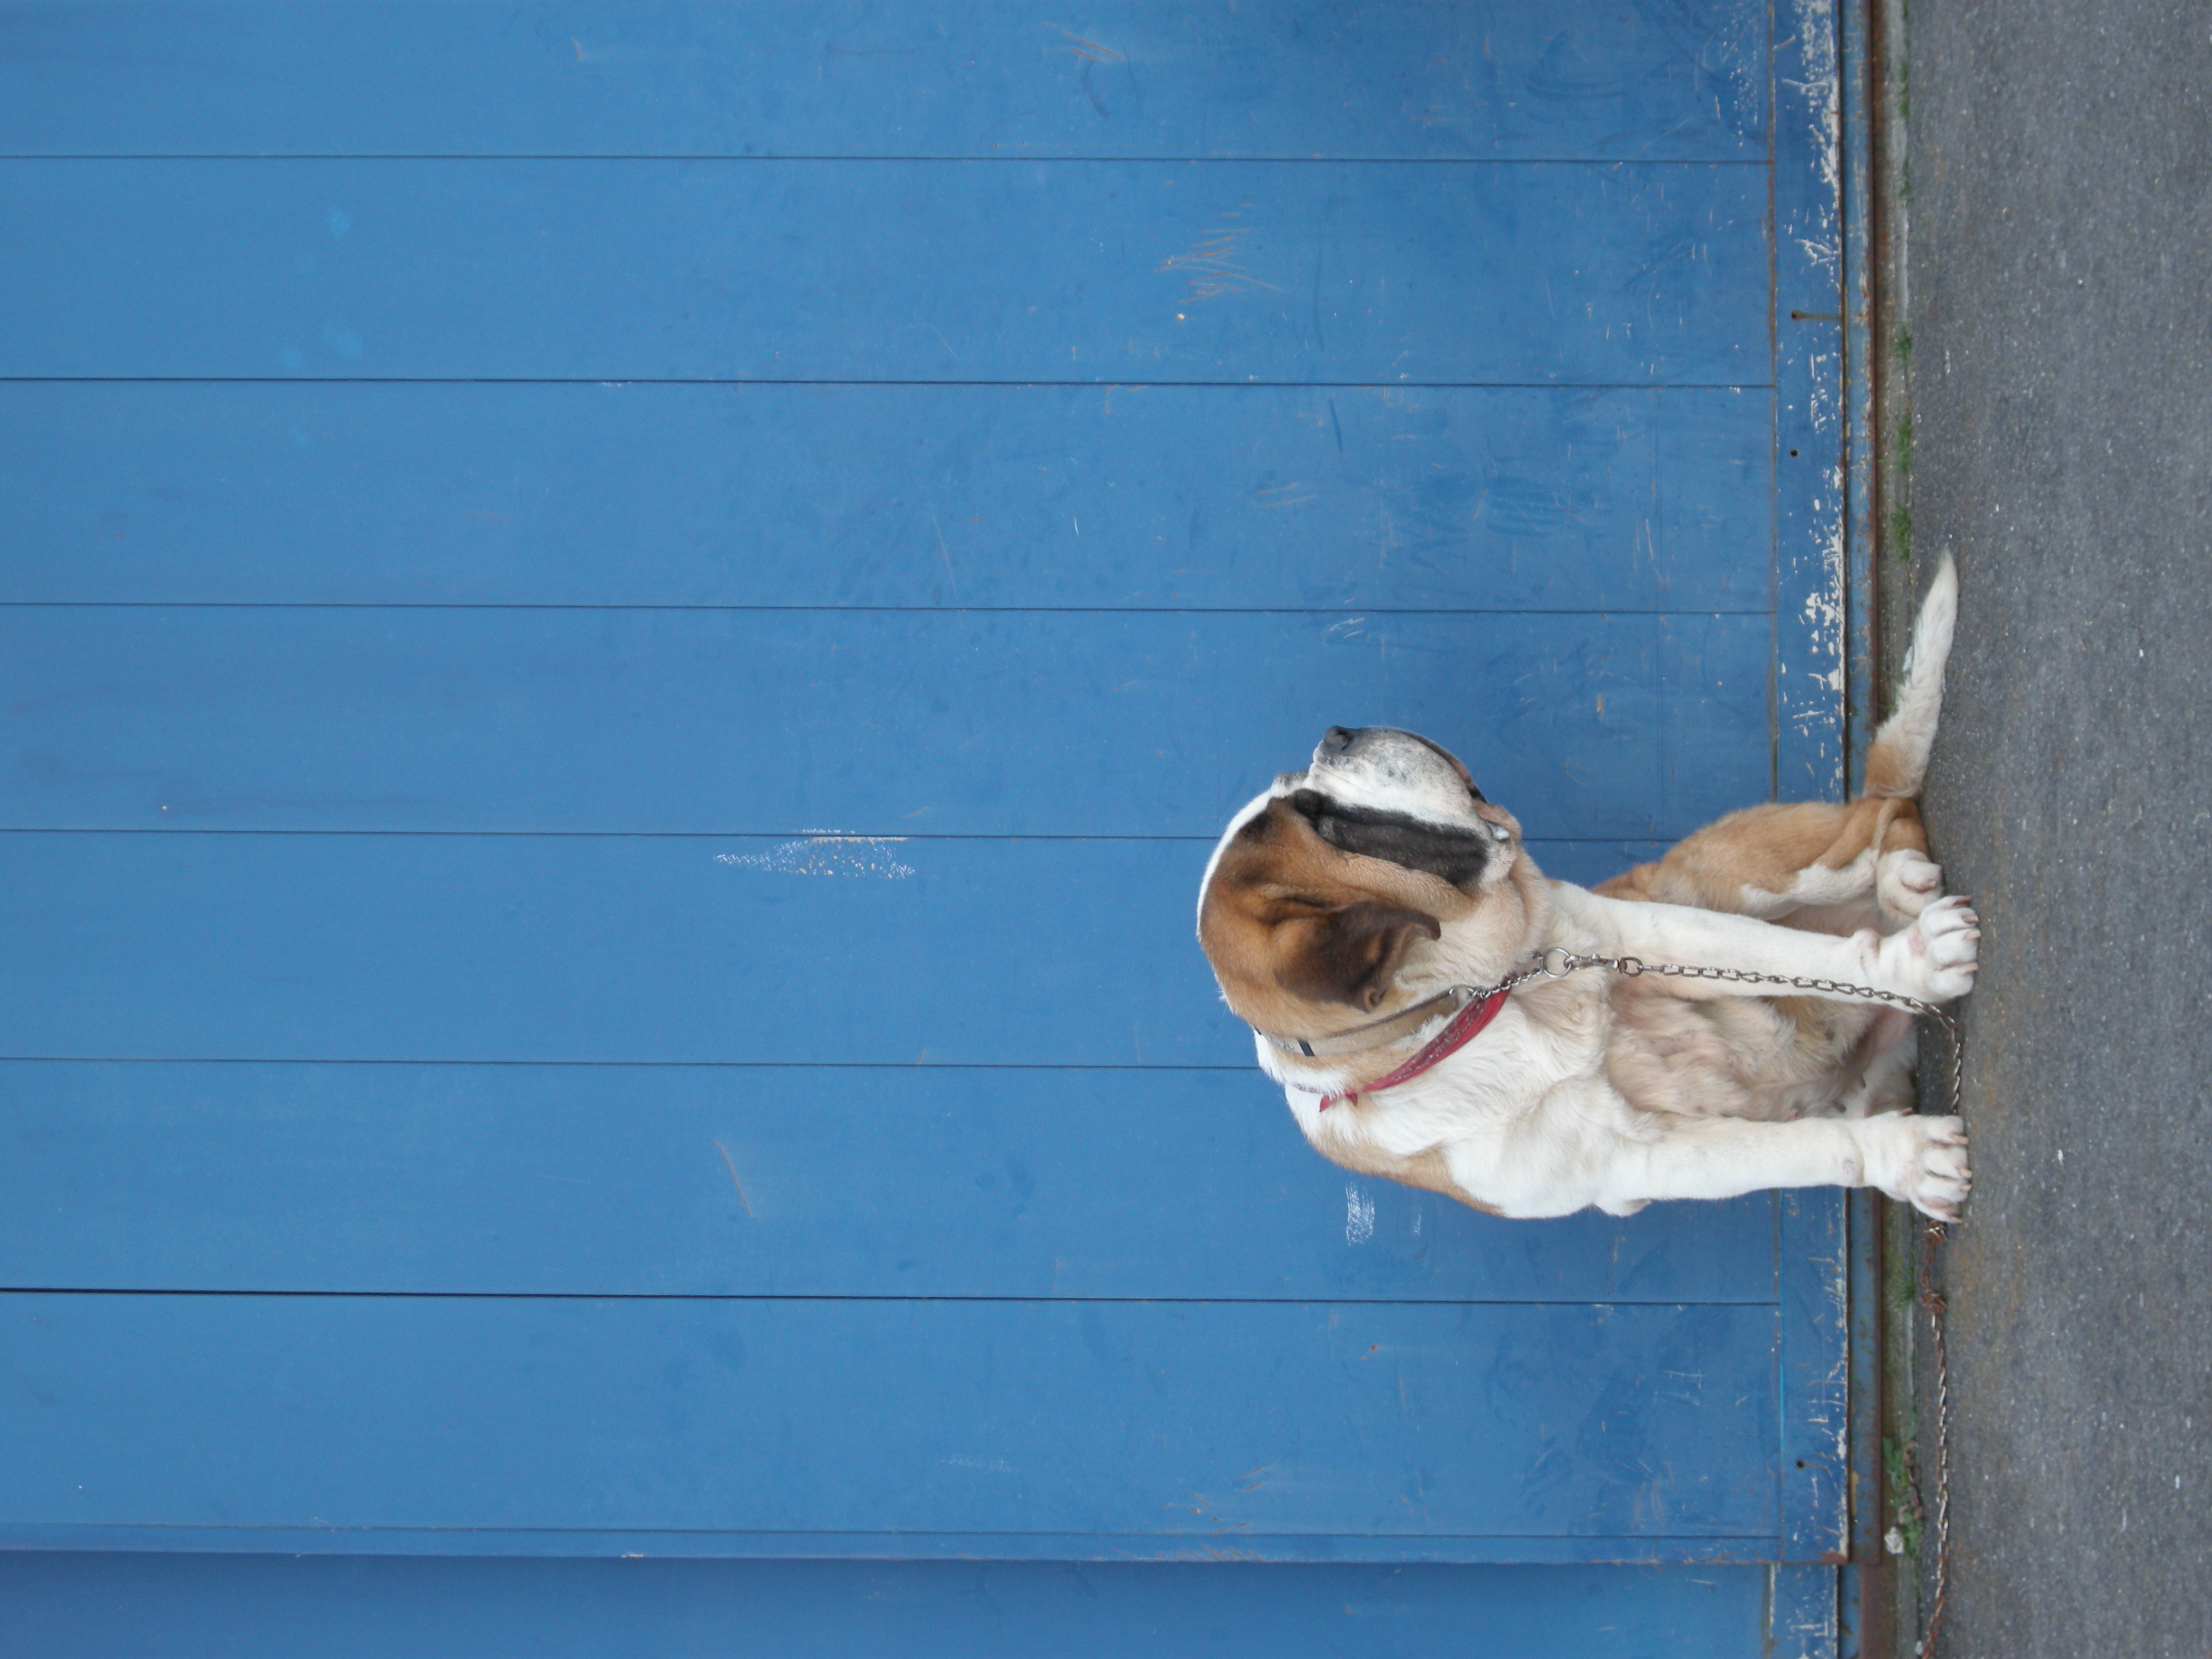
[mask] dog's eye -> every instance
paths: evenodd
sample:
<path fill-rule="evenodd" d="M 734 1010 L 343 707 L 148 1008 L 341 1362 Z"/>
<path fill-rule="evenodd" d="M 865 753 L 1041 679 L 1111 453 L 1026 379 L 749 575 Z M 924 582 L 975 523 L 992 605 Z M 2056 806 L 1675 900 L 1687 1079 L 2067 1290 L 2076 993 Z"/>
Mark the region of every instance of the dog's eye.
<path fill-rule="evenodd" d="M 1504 825 L 1493 823 L 1490 825 L 1490 833 L 1494 840 L 1500 842 L 1510 841 L 1510 831 Z"/>

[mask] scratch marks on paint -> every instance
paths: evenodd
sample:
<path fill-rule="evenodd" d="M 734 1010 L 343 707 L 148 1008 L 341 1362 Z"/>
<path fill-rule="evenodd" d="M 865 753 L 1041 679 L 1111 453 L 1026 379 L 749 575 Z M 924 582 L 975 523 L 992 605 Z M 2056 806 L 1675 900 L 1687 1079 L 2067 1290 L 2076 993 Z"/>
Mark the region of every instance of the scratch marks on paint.
<path fill-rule="evenodd" d="M 1840 191 L 1839 81 L 1833 0 L 1796 0 L 1795 24 L 1802 47 L 1805 80 L 1789 83 L 1806 96 L 1806 104 L 1811 108 L 1814 149 L 1823 184 L 1831 193 Z"/>
<path fill-rule="evenodd" d="M 1838 240 L 1832 234 L 1815 238 L 1797 238 L 1799 248 L 1827 282 L 1841 284 L 1841 249 Z"/>
<path fill-rule="evenodd" d="M 1838 431 L 1840 416 L 1840 375 L 1832 366 L 1836 361 L 1834 353 L 1812 352 L 1805 358 L 1808 380 L 1807 413 L 1809 423 L 1816 434 Z"/>
<path fill-rule="evenodd" d="M 1170 256 L 1161 262 L 1158 271 L 1186 271 L 1193 301 L 1237 292 L 1261 290 L 1283 292 L 1279 286 L 1261 279 L 1239 261 L 1240 240 L 1252 234 L 1249 227 L 1231 225 L 1224 227 L 1186 252 Z M 1235 219 L 1237 210 L 1224 210 L 1223 219 Z"/>
<path fill-rule="evenodd" d="M 933 510 L 928 515 L 936 540 L 939 556 L 945 568 L 948 585 L 951 587 L 956 601 L 957 598 L 957 578 L 949 549 L 935 514 Z"/>
<path fill-rule="evenodd" d="M 1847 566 L 1843 516 L 1839 510 L 1843 487 L 1842 469 L 1834 466 L 1823 475 L 1826 495 L 1810 502 L 1820 542 L 1818 577 L 1806 592 L 1801 612 L 1811 679 L 1833 697 L 1841 697 L 1845 685 Z M 1802 734 L 1832 726 L 1836 712 L 1832 705 L 1823 702 L 1799 705 L 1792 717 Z"/>
<path fill-rule="evenodd" d="M 1070 44 L 1069 51 L 1084 61 L 1079 78 L 1082 90 L 1101 119 L 1111 119 L 1111 112 L 1098 91 L 1092 78 L 1094 65 L 1104 64 L 1120 64 L 1127 67 L 1127 60 L 1123 55 L 1103 45 L 1076 35 L 1056 26 L 1051 26 Z"/>
<path fill-rule="evenodd" d="M 1725 92 L 1716 96 L 1716 116 L 1723 125 L 1742 130 L 1755 130 L 1765 103 L 1765 74 L 1767 60 L 1765 12 L 1747 6 L 1726 9 L 1716 31 L 1698 55 L 1698 64 Z"/>
<path fill-rule="evenodd" d="M 1365 1243 L 1373 1236 L 1376 1224 L 1376 1210 L 1374 1203 L 1354 1182 L 1346 1185 L 1346 1213 L 1345 1237 L 1348 1245 L 1356 1246 Z"/>
<path fill-rule="evenodd" d="M 1063 28 L 1057 31 L 1072 44 L 1070 49 L 1077 55 L 1096 63 L 1127 63 L 1127 58 L 1122 54 L 1100 44 L 1075 35 Z"/>
<path fill-rule="evenodd" d="M 716 1139 L 712 1143 L 721 1156 L 748 1220 L 754 1218 L 749 1201 L 738 1179 L 731 1154 L 722 1142 Z"/>
<path fill-rule="evenodd" d="M 1775 247 L 1783 263 L 1776 305 L 1790 304 L 1788 345 L 1778 360 L 1790 468 L 1797 479 L 1784 532 L 1782 623 L 1789 637 L 1776 659 L 1780 763 L 1812 779 L 1835 776 L 1842 765 L 1850 635 L 1842 440 L 1847 429 L 1841 356 L 1842 257 L 1839 40 L 1836 0 L 1786 0 L 1775 14 L 1775 141 L 1787 149 L 1802 179 L 1785 198 L 1778 190 Z"/>
<path fill-rule="evenodd" d="M 915 868 L 876 849 L 905 841 L 906 837 L 818 836 L 789 842 L 758 854 L 716 854 L 715 860 L 735 867 L 796 875 L 856 877 L 895 880 L 910 878 L 916 873 Z"/>
<path fill-rule="evenodd" d="M 1833 1340 L 1827 1372 L 1814 1392 L 1817 1403 L 1808 1416 L 1812 1425 L 1827 1431 L 1832 1468 L 1839 1474 L 1850 1467 L 1849 1416 L 1850 1360 L 1847 1334 L 1850 1323 L 1850 1293 L 1847 1265 L 1838 1261 L 1826 1278 L 1822 1292 L 1828 1304 L 1825 1322 Z"/>
<path fill-rule="evenodd" d="M 1840 86 L 1833 0 L 1796 0 L 1794 21 L 1802 47 L 1804 79 L 1786 82 L 1799 96 L 1798 106 L 1809 116 L 1811 147 L 1826 198 L 1821 210 L 1815 214 L 1812 235 L 1794 237 L 1796 246 L 1823 277 L 1840 289 L 1842 280 L 1841 241 L 1838 216 L 1840 210 Z"/>
<path fill-rule="evenodd" d="M 961 1455 L 954 1455 L 942 1459 L 941 1462 L 946 1467 L 1010 1474 L 1020 1473 L 1014 1466 L 1001 1459 L 986 1459 Z"/>

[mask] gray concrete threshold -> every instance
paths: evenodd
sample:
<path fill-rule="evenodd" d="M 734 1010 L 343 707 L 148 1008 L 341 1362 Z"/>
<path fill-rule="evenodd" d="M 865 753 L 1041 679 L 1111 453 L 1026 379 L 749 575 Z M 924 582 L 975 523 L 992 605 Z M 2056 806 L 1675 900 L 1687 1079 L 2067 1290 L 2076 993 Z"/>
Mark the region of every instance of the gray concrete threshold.
<path fill-rule="evenodd" d="M 1984 917 L 1982 984 L 1966 1006 L 1976 1190 L 1938 1269 L 1952 1304 L 1954 1583 L 1936 1653 L 1985 1659 L 2203 1658 L 2212 1650 L 2212 1047 L 2205 1010 L 2212 969 L 2212 746 L 2202 734 L 2212 688 L 2212 9 L 2153 0 L 1887 3 L 1889 85 L 1883 222 L 1887 228 L 1882 632 L 1892 666 L 1915 598 L 1945 548 L 1960 560 L 1963 611 L 1926 805 L 1936 856 Z M 1925 1322 L 1917 1334 L 1917 1402 L 1892 1401 L 1893 1439 L 1917 1438 L 1924 1496 L 1933 1509 Z M 1896 1652 L 1914 1651 L 1909 1574 Z"/>

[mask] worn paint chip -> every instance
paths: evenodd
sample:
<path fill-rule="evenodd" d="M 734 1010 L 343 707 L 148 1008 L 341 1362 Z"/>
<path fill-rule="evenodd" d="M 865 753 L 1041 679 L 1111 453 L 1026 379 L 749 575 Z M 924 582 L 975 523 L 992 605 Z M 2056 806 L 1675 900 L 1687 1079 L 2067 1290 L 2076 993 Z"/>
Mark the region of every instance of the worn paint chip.
<path fill-rule="evenodd" d="M 1015 1467 L 1003 1459 L 993 1458 L 980 1458 L 964 1455 L 952 1455 L 939 1460 L 945 1466 L 987 1472 L 1012 1474 L 1020 1473 Z"/>
<path fill-rule="evenodd" d="M 1373 1200 L 1363 1193 L 1356 1184 L 1347 1183 L 1346 1187 L 1346 1216 L 1345 1236 L 1347 1245 L 1358 1245 L 1364 1243 L 1373 1236 L 1376 1222 L 1376 1208 Z"/>
<path fill-rule="evenodd" d="M 902 842 L 907 838 L 825 836 L 792 841 L 757 854 L 716 854 L 716 861 L 736 867 L 790 874 L 903 879 L 915 875 L 915 867 L 878 851 L 884 847 Z"/>

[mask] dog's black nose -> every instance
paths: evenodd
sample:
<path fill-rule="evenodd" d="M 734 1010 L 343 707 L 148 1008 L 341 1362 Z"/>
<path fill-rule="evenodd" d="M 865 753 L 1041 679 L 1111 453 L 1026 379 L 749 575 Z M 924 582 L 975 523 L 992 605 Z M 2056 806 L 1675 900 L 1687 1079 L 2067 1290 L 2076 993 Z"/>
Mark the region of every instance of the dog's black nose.
<path fill-rule="evenodd" d="M 1358 736 L 1356 732 L 1340 726 L 1332 726 L 1324 733 L 1320 746 L 1324 752 L 1333 755 L 1341 755 L 1350 748 Z"/>

